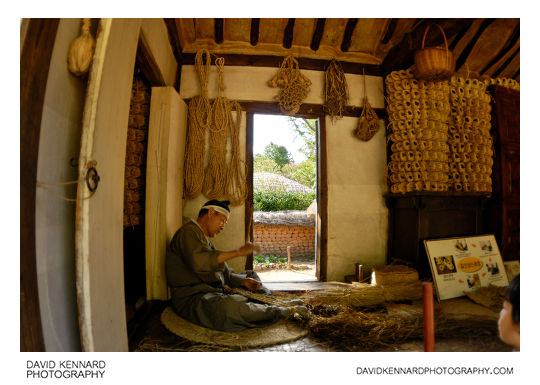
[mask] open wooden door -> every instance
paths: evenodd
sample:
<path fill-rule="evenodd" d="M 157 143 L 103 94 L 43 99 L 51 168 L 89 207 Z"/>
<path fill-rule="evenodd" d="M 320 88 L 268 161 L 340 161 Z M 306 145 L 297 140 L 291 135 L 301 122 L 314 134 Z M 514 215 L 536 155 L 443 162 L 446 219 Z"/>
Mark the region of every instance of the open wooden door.
<path fill-rule="evenodd" d="M 125 155 L 131 88 L 140 24 L 139 19 L 101 19 L 98 29 L 94 59 L 88 81 L 86 101 L 84 109 L 79 162 L 79 179 L 76 215 L 76 263 L 77 297 L 82 351 L 128 351 L 126 328 L 123 271 L 123 202 Z"/>
<path fill-rule="evenodd" d="M 167 300 L 168 296 L 165 272 L 165 264 L 166 246 L 182 223 L 183 164 L 186 132 L 187 105 L 172 87 L 153 87 L 152 92 L 147 158 L 146 199 L 146 271 L 147 283 L 146 287 L 147 299 Z"/>
<path fill-rule="evenodd" d="M 79 161 L 79 178 L 76 223 L 76 265 L 77 297 L 82 350 L 87 351 L 128 351 L 125 310 L 123 256 L 123 219 L 125 163 L 128 121 L 135 61 L 138 47 L 142 45 L 149 64 L 160 85 L 169 86 L 174 84 L 178 67 L 169 40 L 166 26 L 163 19 L 100 19 L 93 62 L 88 81 L 86 100 L 84 108 Z M 173 168 L 166 173 L 160 173 L 160 177 L 178 181 Z M 164 107 L 172 109 L 168 113 L 175 114 L 182 108 L 177 99 L 176 108 L 170 104 Z M 169 132 L 169 140 L 179 141 L 180 131 Z"/>

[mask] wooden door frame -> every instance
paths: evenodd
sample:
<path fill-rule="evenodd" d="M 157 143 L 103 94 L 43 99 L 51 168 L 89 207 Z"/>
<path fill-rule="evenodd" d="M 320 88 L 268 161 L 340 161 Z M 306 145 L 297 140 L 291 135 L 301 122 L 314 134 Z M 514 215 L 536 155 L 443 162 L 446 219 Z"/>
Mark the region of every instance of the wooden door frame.
<path fill-rule="evenodd" d="M 29 19 L 27 31 L 21 53 L 20 64 L 20 204 L 20 351 L 45 351 L 45 346 L 40 314 L 37 277 L 35 215 L 37 172 L 40 131 L 46 87 L 51 59 L 57 31 L 60 19 Z"/>
<path fill-rule="evenodd" d="M 323 282 L 327 280 L 327 211 L 328 203 L 327 168 L 326 123 L 325 115 L 321 105 L 302 105 L 295 117 L 314 118 L 319 118 L 318 129 L 316 133 L 316 137 L 318 150 L 317 163 L 317 209 L 318 219 L 316 222 L 317 229 L 316 234 L 316 263 L 317 269 L 316 273 L 318 280 Z M 274 102 L 240 102 L 243 110 L 246 111 L 246 180 L 248 195 L 245 205 L 245 236 L 246 240 L 253 240 L 253 156 L 254 114 L 261 114 L 284 115 L 280 110 L 278 104 Z M 253 265 L 253 254 L 247 257 L 245 268 L 250 270 Z"/>

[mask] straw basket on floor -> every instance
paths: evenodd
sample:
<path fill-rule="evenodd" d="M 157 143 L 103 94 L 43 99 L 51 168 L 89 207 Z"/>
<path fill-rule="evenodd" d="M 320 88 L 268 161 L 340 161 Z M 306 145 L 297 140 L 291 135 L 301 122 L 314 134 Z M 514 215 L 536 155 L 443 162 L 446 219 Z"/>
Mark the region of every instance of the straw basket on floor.
<path fill-rule="evenodd" d="M 439 81 L 447 79 L 451 77 L 455 71 L 455 59 L 453 53 L 448 50 L 448 43 L 443 29 L 439 24 L 438 26 L 444 38 L 445 48 L 433 47 L 424 48 L 425 40 L 430 27 L 430 25 L 428 25 L 425 31 L 422 42 L 422 48 L 414 53 L 414 60 L 416 68 L 414 73 L 416 78 L 420 80 Z"/>

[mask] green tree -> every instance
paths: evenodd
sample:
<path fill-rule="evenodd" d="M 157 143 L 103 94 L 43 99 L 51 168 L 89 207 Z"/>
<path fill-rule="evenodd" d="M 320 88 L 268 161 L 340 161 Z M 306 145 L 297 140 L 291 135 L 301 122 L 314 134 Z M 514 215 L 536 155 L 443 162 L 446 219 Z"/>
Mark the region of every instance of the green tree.
<path fill-rule="evenodd" d="M 312 119 L 289 117 L 289 122 L 290 126 L 294 129 L 295 133 L 303 140 L 304 144 L 300 150 L 306 157 L 309 160 L 316 162 L 316 155 L 317 151 L 316 140 L 316 136 L 318 123 L 318 119 Z"/>
<path fill-rule="evenodd" d="M 300 150 L 307 158 L 305 161 L 292 167 L 287 166 L 284 170 L 287 174 L 286 176 L 303 184 L 315 188 L 316 186 L 316 175 L 317 149 L 316 138 L 318 123 L 318 119 L 312 119 L 289 117 L 289 124 L 299 138 L 301 138 L 304 143 Z"/>
<path fill-rule="evenodd" d="M 280 146 L 271 142 L 265 147 L 264 153 L 266 156 L 274 161 L 278 167 L 279 170 L 282 171 L 283 167 L 288 164 L 293 162 L 292 156 L 290 154 L 284 146 Z"/>
<path fill-rule="evenodd" d="M 279 168 L 275 161 L 271 158 L 265 155 L 261 154 L 256 154 L 254 158 L 254 162 L 253 167 L 254 172 L 264 172 L 279 173 Z"/>

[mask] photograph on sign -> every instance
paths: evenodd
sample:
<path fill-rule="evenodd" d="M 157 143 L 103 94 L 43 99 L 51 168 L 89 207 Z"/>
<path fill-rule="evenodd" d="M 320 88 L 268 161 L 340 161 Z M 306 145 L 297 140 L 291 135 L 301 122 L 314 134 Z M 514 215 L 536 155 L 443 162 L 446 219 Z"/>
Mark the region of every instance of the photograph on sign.
<path fill-rule="evenodd" d="M 473 291 L 479 287 L 486 287 L 490 285 L 501 286 L 508 286 L 508 280 L 504 264 L 494 236 L 490 235 L 481 235 L 463 237 L 425 240 L 424 243 L 439 301 L 462 296 L 467 292 Z"/>

